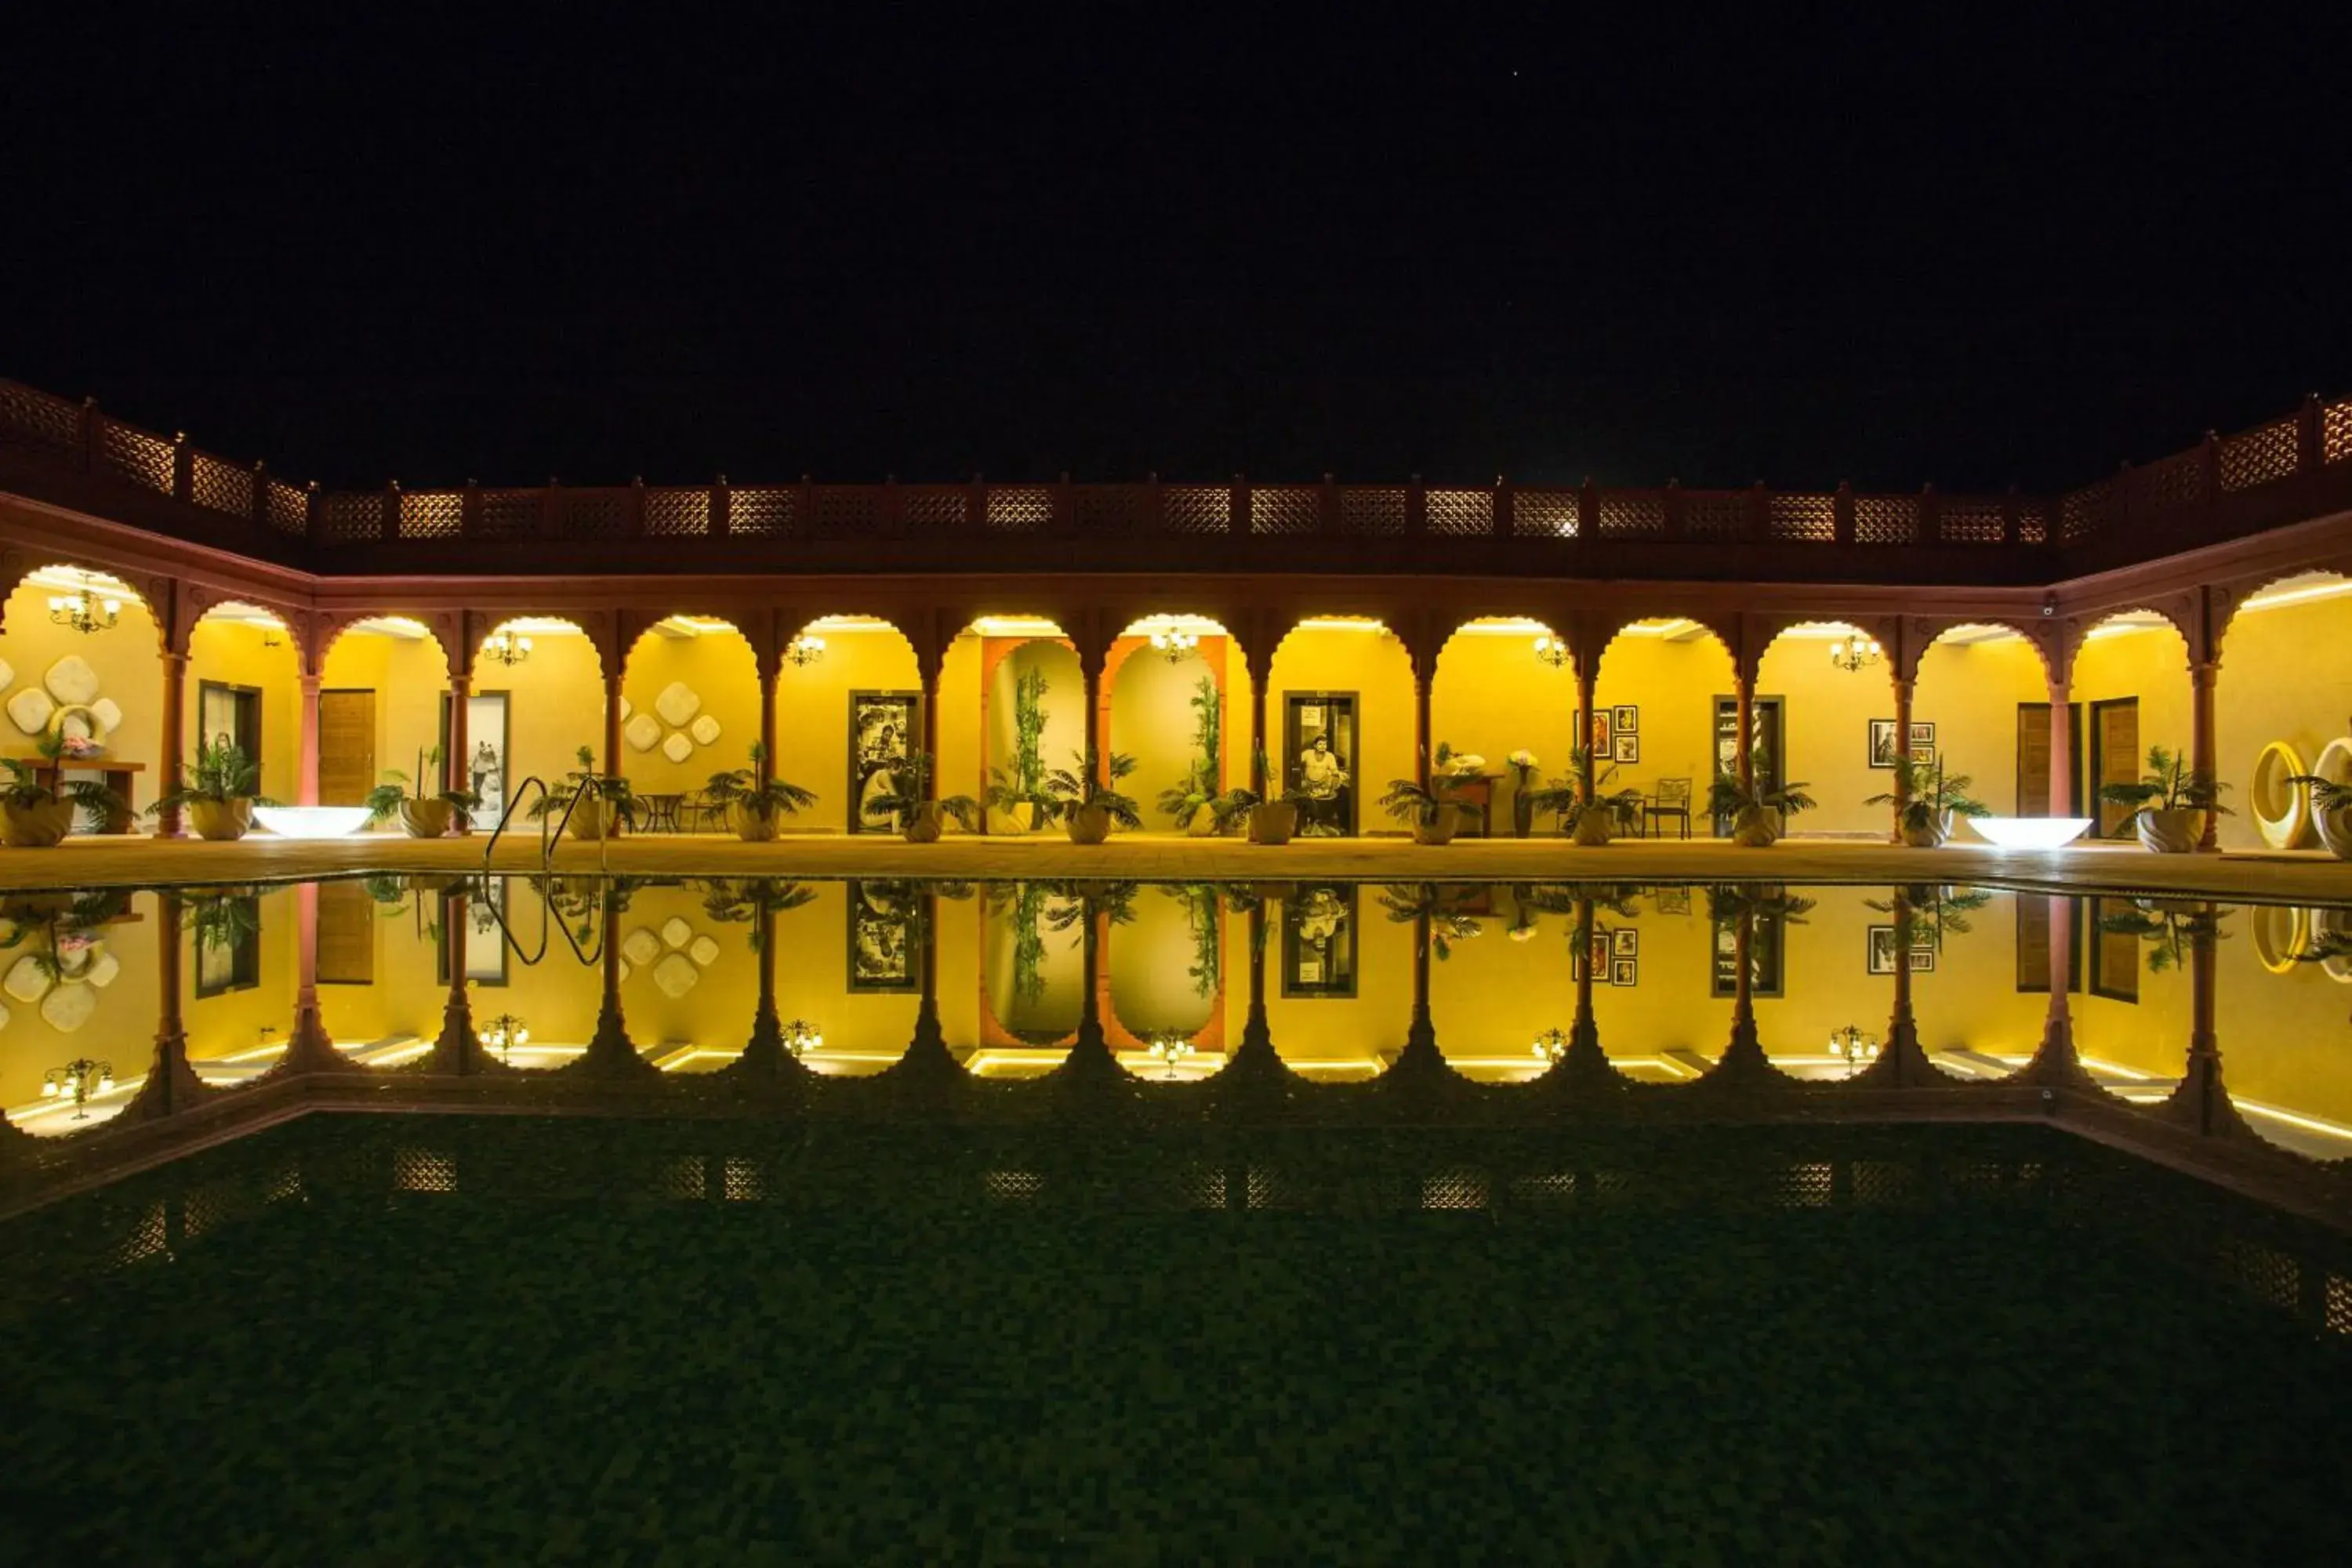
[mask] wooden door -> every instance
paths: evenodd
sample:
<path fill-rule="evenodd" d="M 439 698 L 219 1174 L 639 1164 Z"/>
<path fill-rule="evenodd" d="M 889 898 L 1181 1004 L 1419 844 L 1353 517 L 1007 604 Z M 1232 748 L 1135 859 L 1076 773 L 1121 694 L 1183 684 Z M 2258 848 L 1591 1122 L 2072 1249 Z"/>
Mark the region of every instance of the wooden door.
<path fill-rule="evenodd" d="M 376 692 L 372 689 L 322 689 L 318 698 L 320 805 L 359 805 L 378 779 L 375 749 Z M 439 781 L 412 781 L 409 785 L 412 794 L 430 793 Z"/>
<path fill-rule="evenodd" d="M 2098 801 L 2098 792 L 2105 784 L 2135 781 L 2141 775 L 2137 698 L 2094 702 L 2091 709 L 2094 767 L 2092 799 L 2097 804 L 2097 832 L 2104 837 L 2117 837 L 2129 831 L 2133 808 Z"/>
<path fill-rule="evenodd" d="M 317 889 L 317 978 L 320 984 L 371 984 L 374 979 L 374 935 L 379 921 L 375 904 L 363 883 L 352 880 L 322 882 Z"/>
<path fill-rule="evenodd" d="M 2050 799 L 2052 747 L 2050 708 L 2047 702 L 2022 702 L 2018 704 L 2016 743 L 2015 811 L 2018 816 L 2078 816 L 2077 805 L 2084 782 L 2080 763 L 2080 704 L 2069 704 L 2068 729 L 2070 800 L 2053 805 Z"/>

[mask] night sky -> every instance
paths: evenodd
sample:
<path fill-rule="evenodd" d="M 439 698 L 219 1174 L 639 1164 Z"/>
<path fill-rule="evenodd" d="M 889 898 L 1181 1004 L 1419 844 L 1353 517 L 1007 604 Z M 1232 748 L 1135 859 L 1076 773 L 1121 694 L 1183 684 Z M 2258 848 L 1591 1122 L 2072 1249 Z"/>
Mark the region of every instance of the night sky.
<path fill-rule="evenodd" d="M 330 486 L 793 479 L 1256 477 L 1574 482 L 2058 488 L 2286 410 L 2305 392 L 2352 392 L 2352 255 L 2335 234 L 2351 180 L 2336 89 L 2286 19 L 2205 9 L 2175 31 L 2151 8 L 2068 7 L 2067 34 L 1883 16 L 1811 33 L 1761 5 L 1737 29 L 1674 19 L 1563 31 L 1428 6 L 1416 31 L 1380 33 L 1368 8 L 1327 25 L 1200 19 L 1193 10 L 991 8 L 986 34 L 877 6 L 837 34 L 777 6 L 760 32 L 730 34 L 679 7 L 644 26 L 587 21 L 582 6 L 497 23 L 324 5 L 258 33 L 192 7 L 174 29 L 92 5 L 16 17 L 0 200 L 0 372 Z"/>

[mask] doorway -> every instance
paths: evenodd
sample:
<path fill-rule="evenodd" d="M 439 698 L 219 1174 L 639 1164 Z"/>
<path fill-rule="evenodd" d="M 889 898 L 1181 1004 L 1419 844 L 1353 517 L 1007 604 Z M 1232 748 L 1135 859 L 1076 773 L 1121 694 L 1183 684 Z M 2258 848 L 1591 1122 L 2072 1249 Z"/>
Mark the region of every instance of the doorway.
<path fill-rule="evenodd" d="M 2015 811 L 2020 816 L 2080 816 L 2084 783 L 2082 763 L 2082 715 L 2080 703 L 2068 704 L 2069 798 L 2054 807 L 2051 800 L 2052 741 L 2050 706 L 2047 702 L 2020 702 L 2017 710 Z"/>
<path fill-rule="evenodd" d="M 319 802 L 327 805 L 360 805 L 376 780 L 376 691 L 373 689 L 324 689 L 318 694 Z M 420 797 L 428 795 L 438 786 L 438 780 L 411 780 L 410 791 Z"/>
<path fill-rule="evenodd" d="M 260 689 L 205 679 L 199 683 L 198 737 L 199 744 L 215 744 L 224 737 L 257 768 L 261 759 Z"/>
<path fill-rule="evenodd" d="M 2140 751 L 2137 697 L 2094 701 L 2089 707 L 2091 769 L 2088 800 L 2096 807 L 2096 834 L 2105 837 L 2128 837 L 2132 829 L 2136 809 L 2128 805 L 2105 802 L 2099 797 L 2106 784 L 2137 781 L 2140 776 Z"/>
<path fill-rule="evenodd" d="M 1352 837 L 1358 832 L 1358 775 L 1357 692 L 1286 692 L 1285 718 L 1284 776 L 1275 789 L 1299 788 L 1309 797 L 1301 809 L 1299 832 L 1302 836 Z"/>
<path fill-rule="evenodd" d="M 1778 696 L 1759 696 L 1752 700 L 1750 728 L 1750 754 L 1756 788 L 1759 795 L 1782 787 L 1784 782 L 1784 700 Z M 1714 700 L 1714 741 L 1716 773 L 1734 777 L 1738 772 L 1738 699 L 1719 694 Z M 1713 821 L 1713 834 L 1719 838 L 1731 833 L 1731 818 L 1717 815 Z"/>

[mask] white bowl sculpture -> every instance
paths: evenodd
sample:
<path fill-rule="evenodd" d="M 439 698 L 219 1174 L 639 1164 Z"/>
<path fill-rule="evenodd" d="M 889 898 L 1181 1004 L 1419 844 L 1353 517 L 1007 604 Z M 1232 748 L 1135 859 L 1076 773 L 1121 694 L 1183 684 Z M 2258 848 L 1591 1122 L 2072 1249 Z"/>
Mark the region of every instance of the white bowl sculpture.
<path fill-rule="evenodd" d="M 2093 819 L 2045 817 L 1987 816 L 1968 819 L 1971 827 L 1989 843 L 1999 847 L 2015 849 L 2049 850 L 2061 847 L 2078 838 L 2093 826 Z"/>
<path fill-rule="evenodd" d="M 344 837 L 358 831 L 368 824 L 370 813 L 364 806 L 255 806 L 254 816 L 258 826 L 281 837 L 302 839 L 315 839 Z"/>

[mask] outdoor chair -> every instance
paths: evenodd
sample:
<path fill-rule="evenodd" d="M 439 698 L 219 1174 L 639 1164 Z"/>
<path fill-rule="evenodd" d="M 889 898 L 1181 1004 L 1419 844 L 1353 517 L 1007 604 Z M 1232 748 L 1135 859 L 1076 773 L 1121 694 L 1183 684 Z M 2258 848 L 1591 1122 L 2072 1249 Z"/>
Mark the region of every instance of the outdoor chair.
<path fill-rule="evenodd" d="M 1651 828 L 1669 817 L 1678 820 L 1681 838 L 1690 837 L 1690 822 L 1693 779 L 1685 777 L 1660 779 L 1654 795 L 1642 805 L 1642 837 L 1652 837 Z"/>

